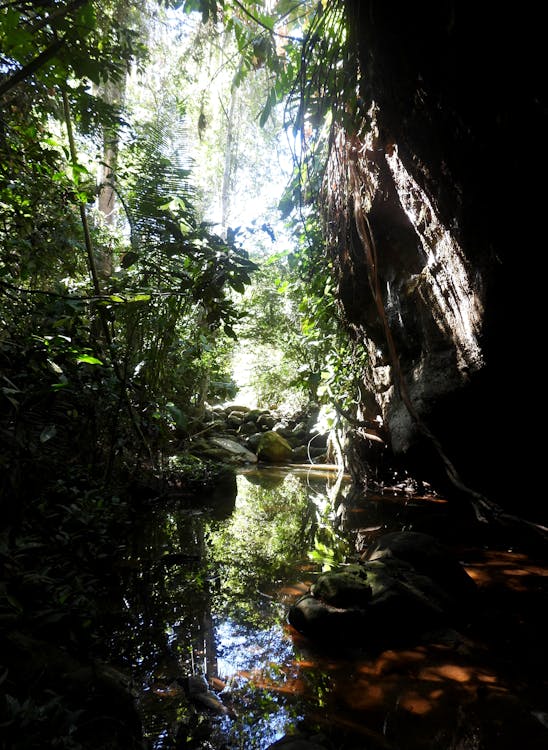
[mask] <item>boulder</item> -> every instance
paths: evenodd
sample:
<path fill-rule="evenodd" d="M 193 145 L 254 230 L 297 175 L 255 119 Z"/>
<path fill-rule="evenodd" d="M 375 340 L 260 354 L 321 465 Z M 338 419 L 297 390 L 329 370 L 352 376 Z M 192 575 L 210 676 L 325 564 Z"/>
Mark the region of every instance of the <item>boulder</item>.
<path fill-rule="evenodd" d="M 240 425 L 237 432 L 241 435 L 248 436 L 255 434 L 257 431 L 256 423 L 247 421 Z"/>
<path fill-rule="evenodd" d="M 380 538 L 371 554 L 379 556 L 359 564 L 344 566 L 320 576 L 309 592 L 291 607 L 288 616 L 289 623 L 305 636 L 331 643 L 350 643 L 373 648 L 397 645 L 421 638 L 438 628 L 449 626 L 458 619 L 465 603 L 465 597 L 475 590 L 475 585 L 458 563 L 433 537 L 413 532 L 401 532 Z M 400 550 L 407 560 L 391 554 L 390 549 Z"/>
<path fill-rule="evenodd" d="M 264 433 L 256 432 L 247 437 L 246 441 L 246 447 L 250 450 L 256 453 L 258 449 L 259 444 Z"/>
<path fill-rule="evenodd" d="M 242 416 L 248 413 L 250 410 L 249 406 L 234 404 L 230 404 L 224 407 L 225 414 L 229 414 L 232 412 L 236 412 L 241 414 Z"/>
<path fill-rule="evenodd" d="M 292 448 L 286 440 L 278 434 L 272 431 L 268 431 L 262 434 L 258 447 L 257 455 L 260 460 L 269 462 L 280 463 L 290 461 L 292 457 Z"/>
<path fill-rule="evenodd" d="M 275 424 L 275 419 L 268 413 L 262 413 L 257 419 L 257 424 L 261 429 L 266 430 L 271 430 Z"/>
<path fill-rule="evenodd" d="M 385 534 L 370 547 L 366 554 L 366 559 L 371 561 L 380 560 L 400 560 L 409 564 L 418 572 L 428 577 L 433 581 L 439 584 L 450 595 L 457 598 L 468 597 L 474 593 L 476 589 L 475 583 L 460 564 L 438 540 L 431 536 L 420 532 L 405 531 Z"/>
<path fill-rule="evenodd" d="M 228 427 L 238 428 L 243 422 L 243 417 L 244 417 L 243 413 L 235 411 L 231 411 L 228 415 L 226 420 Z"/>
<path fill-rule="evenodd" d="M 308 461 L 308 453 L 306 445 L 299 445 L 293 449 L 292 459 L 294 462 L 298 462 L 302 463 L 303 462 Z"/>
<path fill-rule="evenodd" d="M 256 455 L 240 444 L 228 438 L 218 437 L 213 437 L 210 441 L 213 446 L 223 451 L 226 456 L 226 460 L 236 463 L 256 463 L 258 459 Z"/>
<path fill-rule="evenodd" d="M 268 414 L 269 413 L 264 410 L 258 409 L 253 409 L 248 412 L 247 413 L 245 417 L 246 421 L 250 421 L 255 422 L 259 419 L 258 418 L 264 414 Z"/>

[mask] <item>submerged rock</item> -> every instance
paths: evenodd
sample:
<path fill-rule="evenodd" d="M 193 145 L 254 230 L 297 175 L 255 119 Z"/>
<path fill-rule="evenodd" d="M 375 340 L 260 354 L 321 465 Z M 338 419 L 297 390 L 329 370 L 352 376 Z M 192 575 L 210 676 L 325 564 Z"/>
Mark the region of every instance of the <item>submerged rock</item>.
<path fill-rule="evenodd" d="M 411 532 L 386 535 L 378 541 L 371 554 L 375 557 L 358 564 L 345 566 L 320 576 L 308 593 L 292 606 L 288 614 L 289 623 L 305 636 L 325 642 L 373 647 L 384 646 L 420 639 L 432 630 L 450 625 L 457 620 L 468 596 L 475 590 L 475 585 L 460 565 L 432 536 Z"/>

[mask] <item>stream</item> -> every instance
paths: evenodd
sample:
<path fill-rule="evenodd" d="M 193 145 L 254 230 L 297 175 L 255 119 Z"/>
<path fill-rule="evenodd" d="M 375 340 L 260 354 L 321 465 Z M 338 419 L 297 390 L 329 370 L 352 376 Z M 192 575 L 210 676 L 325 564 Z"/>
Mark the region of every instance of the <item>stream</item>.
<path fill-rule="evenodd" d="M 333 505 L 336 474 L 316 468 L 251 468 L 239 472 L 237 498 L 197 499 L 196 504 L 158 505 L 141 512 L 123 569 L 126 615 L 112 634 L 111 651 L 133 678 L 149 749 L 187 748 L 264 750 L 285 735 L 297 732 L 315 741 L 314 747 L 349 750 L 386 748 L 396 750 L 522 748 L 548 748 L 547 614 L 548 565 L 535 550 L 525 552 L 498 536 L 489 537 L 442 498 L 427 494 L 419 495 L 404 487 L 368 496 L 358 503 Z M 482 605 L 469 630 L 449 633 L 434 642 L 374 652 L 337 643 L 319 650 L 286 623 L 287 611 L 322 571 L 335 564 L 356 561 L 371 542 L 387 531 L 418 530 L 435 534 L 456 554 L 479 587 Z M 187 678 L 203 674 L 210 688 L 207 707 Z"/>

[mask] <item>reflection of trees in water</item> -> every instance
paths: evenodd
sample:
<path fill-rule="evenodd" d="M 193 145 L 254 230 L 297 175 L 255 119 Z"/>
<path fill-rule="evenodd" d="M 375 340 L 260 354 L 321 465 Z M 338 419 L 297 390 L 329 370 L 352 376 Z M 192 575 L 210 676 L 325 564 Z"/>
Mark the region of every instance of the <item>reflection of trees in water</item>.
<path fill-rule="evenodd" d="M 133 538 L 133 545 L 124 571 L 126 618 L 113 637 L 117 655 L 121 655 L 130 666 L 137 688 L 141 688 L 141 702 L 146 735 L 153 737 L 182 719 L 187 705 L 182 690 L 171 690 L 175 680 L 193 673 L 217 671 L 204 540 L 204 521 L 202 516 L 187 510 L 157 508 L 139 516 Z"/>
<path fill-rule="evenodd" d="M 326 479 L 311 487 L 306 480 L 289 474 L 261 486 L 260 477 L 252 483 L 239 476 L 239 491 L 234 513 L 224 520 L 214 520 L 208 512 L 159 507 L 140 515 L 125 571 L 127 618 L 113 638 L 117 651 L 131 667 L 136 683 L 143 685 L 142 702 L 146 734 L 152 739 L 184 719 L 190 710 L 182 689 L 171 690 L 176 679 L 203 672 L 209 679 L 241 674 L 231 690 L 238 707 L 239 717 L 236 722 L 225 721 L 225 730 L 235 738 L 240 731 L 253 748 L 262 746 L 251 741 L 249 722 L 262 727 L 259 737 L 272 731 L 275 723 L 286 724 L 294 713 L 291 696 L 283 695 L 264 684 L 265 675 L 292 661 L 292 645 L 281 629 L 287 609 L 277 594 L 284 585 L 297 581 L 319 538 L 325 538 L 330 506 L 320 490 Z M 281 672 L 266 681 L 271 684 L 288 679 Z M 241 639 L 241 645 L 226 646 L 234 635 Z M 233 660 L 238 648 L 243 653 L 241 664 Z"/>
<path fill-rule="evenodd" d="M 215 610 L 238 621 L 253 624 L 262 629 L 271 625 L 271 619 L 265 621 L 270 608 L 261 606 L 261 600 L 270 597 L 280 581 L 290 575 L 300 561 L 305 561 L 314 536 L 317 518 L 316 507 L 310 499 L 305 486 L 300 480 L 288 474 L 282 484 L 266 488 L 249 482 L 243 477 L 239 477 L 236 511 L 229 520 L 223 523 L 212 523 L 208 525 L 207 543 L 211 566 L 218 578 L 218 585 L 215 595 Z"/>

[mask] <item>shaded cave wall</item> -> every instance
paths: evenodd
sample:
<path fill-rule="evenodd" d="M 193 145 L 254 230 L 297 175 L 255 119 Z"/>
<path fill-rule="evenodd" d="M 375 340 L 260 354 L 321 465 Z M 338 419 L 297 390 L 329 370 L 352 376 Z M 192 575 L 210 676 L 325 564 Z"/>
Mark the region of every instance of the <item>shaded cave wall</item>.
<path fill-rule="evenodd" d="M 548 132 L 542 29 L 533 7 L 446 2 L 403 4 L 382 0 L 346 0 L 361 71 L 361 97 L 377 106 L 375 132 L 356 139 L 340 134 L 338 165 L 344 150 L 347 164 L 354 160 L 360 180 L 359 198 L 348 177 L 335 200 L 346 206 L 346 221 L 334 228 L 332 241 L 341 305 L 350 330 L 369 349 L 370 367 L 364 378 L 368 390 L 362 404 L 364 416 L 382 415 L 387 441 L 396 459 L 418 477 L 444 487 L 444 472 L 438 457 L 420 433 L 393 384 L 393 370 L 372 292 L 367 254 L 357 231 L 354 209 L 358 201 L 368 218 L 377 254 L 377 279 L 412 404 L 441 442 L 464 482 L 505 507 L 546 520 L 539 489 L 541 441 L 535 437 L 544 396 L 540 362 L 542 347 L 538 308 L 543 296 L 545 162 L 543 136 Z M 355 444 L 363 466 L 371 462 L 367 439 Z"/>

